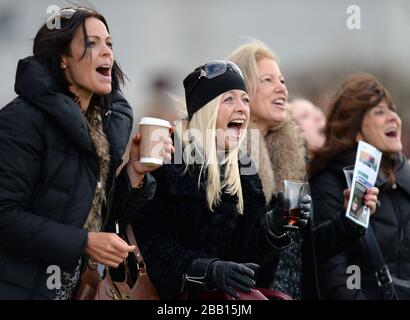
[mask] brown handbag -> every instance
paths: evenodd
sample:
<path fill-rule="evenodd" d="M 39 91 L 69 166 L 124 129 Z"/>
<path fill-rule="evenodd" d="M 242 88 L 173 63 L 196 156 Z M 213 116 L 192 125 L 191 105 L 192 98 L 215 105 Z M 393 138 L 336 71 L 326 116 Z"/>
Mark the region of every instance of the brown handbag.
<path fill-rule="evenodd" d="M 110 274 L 110 268 L 106 266 L 103 279 L 98 272 L 97 264 L 89 260 L 82 274 L 79 287 L 75 295 L 74 299 L 79 300 L 159 300 L 159 296 L 156 290 L 153 286 L 146 271 L 146 266 L 135 239 L 131 225 L 128 225 L 126 231 L 128 239 L 131 245 L 135 245 L 136 249 L 133 253 L 137 261 L 138 273 L 138 277 L 134 284 L 130 286 L 131 279 L 127 259 L 124 264 L 125 274 L 125 280 L 121 282 L 112 281 Z"/>
<path fill-rule="evenodd" d="M 80 285 L 74 298 L 76 300 L 125 300 L 130 299 L 131 296 L 130 289 L 126 283 L 127 279 L 123 282 L 116 282 L 112 281 L 108 267 L 105 267 L 104 278 L 101 277 L 97 268 L 98 264 L 89 260 L 81 277 Z"/>

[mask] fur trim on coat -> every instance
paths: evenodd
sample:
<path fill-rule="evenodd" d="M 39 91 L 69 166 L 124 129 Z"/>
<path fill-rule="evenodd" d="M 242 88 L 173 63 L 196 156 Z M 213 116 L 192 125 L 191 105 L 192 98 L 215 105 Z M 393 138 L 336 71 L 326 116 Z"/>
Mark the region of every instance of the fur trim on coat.
<path fill-rule="evenodd" d="M 306 169 L 305 165 L 306 151 L 302 134 L 300 129 L 293 120 L 288 120 L 279 127 L 270 129 L 264 138 L 260 133 L 256 136 L 255 131 L 249 132 L 258 128 L 255 122 L 250 122 L 248 129 L 247 149 L 250 156 L 258 169 L 258 173 L 262 183 L 263 189 L 267 203 L 271 200 L 272 194 L 276 194 L 279 191 L 283 190 L 283 180 L 287 179 L 300 180 L 304 179 L 306 175 Z M 255 154 L 251 147 L 258 145 L 259 153 Z"/>
<path fill-rule="evenodd" d="M 102 209 L 102 205 L 106 198 L 105 191 L 105 184 L 108 176 L 109 170 L 110 155 L 109 150 L 109 144 L 106 136 L 103 130 L 103 126 L 101 114 L 101 108 L 97 105 L 93 106 L 90 106 L 84 114 L 87 126 L 96 151 L 99 161 L 100 176 L 93 199 L 92 206 L 84 226 L 87 231 L 100 232 L 102 225 L 102 217 L 101 213 Z"/>
<path fill-rule="evenodd" d="M 275 183 L 274 175 L 271 164 L 271 160 L 269 154 L 264 138 L 260 132 L 255 122 L 250 122 L 248 127 L 247 138 L 247 150 L 254 164 L 258 171 L 259 176 L 262 184 L 264 195 L 265 195 L 266 203 L 269 203 L 276 188 Z"/>
<path fill-rule="evenodd" d="M 264 140 L 271 160 L 271 164 L 274 175 L 276 189 L 275 187 L 274 191 L 275 195 L 279 191 L 283 191 L 283 180 L 287 179 L 300 180 L 304 179 L 306 175 L 306 167 L 305 163 L 306 157 L 306 150 L 301 130 L 293 120 L 289 120 L 278 129 L 270 129 Z"/>

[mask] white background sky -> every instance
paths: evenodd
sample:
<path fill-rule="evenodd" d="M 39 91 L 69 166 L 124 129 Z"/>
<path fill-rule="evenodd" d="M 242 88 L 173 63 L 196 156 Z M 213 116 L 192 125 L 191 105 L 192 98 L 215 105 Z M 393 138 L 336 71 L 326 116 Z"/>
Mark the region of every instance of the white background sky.
<path fill-rule="evenodd" d="M 354 71 L 358 68 L 371 72 L 380 68 L 388 69 L 387 77 L 399 77 L 408 81 L 410 74 L 410 0 L 383 0 L 379 1 L 365 0 L 311 0 L 307 1 L 297 0 L 144 0 L 95 0 L 91 3 L 106 17 L 113 36 L 116 58 L 130 79 L 125 92 L 136 113 L 146 98 L 147 87 L 152 75 L 165 71 L 170 73 L 176 82 L 175 93 L 182 94 L 182 80 L 187 73 L 208 60 L 225 58 L 235 47 L 245 42 L 247 38 L 256 38 L 263 41 L 279 55 L 282 71 L 287 79 L 290 94 L 294 89 L 309 85 L 314 82 L 316 73 L 337 70 Z M 34 0 L 0 0 L 0 108 L 14 97 L 14 84 L 15 70 L 19 59 L 31 54 L 32 40 L 47 15 L 47 7 L 51 5 L 68 6 L 66 1 Z M 346 26 L 347 15 L 346 10 L 349 5 L 358 5 L 361 10 L 361 30 L 349 30 Z M 311 74 L 309 81 L 298 79 L 301 74 Z"/>

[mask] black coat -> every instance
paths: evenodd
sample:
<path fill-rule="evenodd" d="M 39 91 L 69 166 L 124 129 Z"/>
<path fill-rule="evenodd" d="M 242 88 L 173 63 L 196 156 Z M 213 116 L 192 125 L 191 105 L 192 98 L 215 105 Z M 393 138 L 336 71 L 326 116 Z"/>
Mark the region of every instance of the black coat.
<path fill-rule="evenodd" d="M 99 165 L 96 153 L 83 116 L 73 99 L 61 92 L 47 70 L 31 56 L 18 62 L 15 89 L 19 96 L 0 111 L 0 299 L 21 299 L 54 298 L 54 291 L 47 288 L 47 266 L 56 265 L 63 271 L 73 271 L 85 249 L 88 233 L 82 229 L 90 210 L 99 174 Z M 149 193 L 140 192 L 143 196 L 134 196 L 124 169 L 117 181 L 117 188 L 112 182 L 113 173 L 120 163 L 129 138 L 132 126 L 132 109 L 121 95 L 117 94 L 112 97 L 112 103 L 104 108 L 103 123 L 110 145 L 110 175 L 107 185 L 108 201 L 107 206 L 118 216 L 130 216 Z"/>
<path fill-rule="evenodd" d="M 364 230 L 356 229 L 353 224 L 345 216 L 345 210 L 343 206 L 343 189 L 347 188 L 342 168 L 355 163 L 355 150 L 336 158 L 311 181 L 315 218 L 315 226 L 314 231 L 319 270 L 318 271 L 321 293 L 322 297 L 326 299 L 382 299 L 381 291 L 378 289 L 367 248 L 362 236 Z M 401 154 L 397 159 L 396 179 L 397 187 L 381 191 L 378 197 L 380 203 L 370 220 L 371 225 L 385 260 L 392 274 L 401 279 L 410 279 L 410 165 Z M 356 265 L 360 267 L 361 273 L 361 290 L 355 289 L 348 289 L 346 284 L 349 276 L 347 269 L 349 265 Z M 380 188 L 386 180 L 380 172 L 375 185 Z"/>
<path fill-rule="evenodd" d="M 265 199 L 258 175 L 241 175 L 241 181 L 244 200 L 244 215 L 238 215 L 236 208 L 236 197 L 226 194 L 222 195 L 220 203 L 213 213 L 208 209 L 203 181 L 198 189 L 199 165 L 190 165 L 186 174 L 183 173 L 185 165 L 170 164 L 158 169 L 153 174 L 157 182 L 157 189 L 154 198 L 143 205 L 134 222 L 134 231 L 146 262 L 149 275 L 154 285 L 163 299 L 174 299 L 178 297 L 182 281 L 182 275 L 188 272 L 193 261 L 197 258 L 217 258 L 241 263 L 252 262 L 262 265 L 269 265 L 279 251 L 280 244 L 276 249 L 267 240 L 262 223 L 265 212 Z M 271 279 L 257 279 L 257 283 L 272 283 L 273 271 L 265 274 Z M 285 235 L 286 239 L 282 244 L 289 244 L 289 238 Z"/>

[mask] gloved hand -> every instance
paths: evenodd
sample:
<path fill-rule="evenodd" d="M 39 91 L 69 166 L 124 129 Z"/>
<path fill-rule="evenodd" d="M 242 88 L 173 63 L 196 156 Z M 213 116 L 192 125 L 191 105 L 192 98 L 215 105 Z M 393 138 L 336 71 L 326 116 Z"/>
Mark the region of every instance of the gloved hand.
<path fill-rule="evenodd" d="M 242 264 L 229 261 L 224 261 L 216 260 L 211 263 L 208 270 L 208 276 L 207 276 L 209 283 L 224 292 L 236 298 L 239 298 L 239 294 L 236 289 L 246 292 L 249 292 L 255 285 L 255 271 L 259 269 L 259 265 L 252 263 L 244 263 Z"/>
<path fill-rule="evenodd" d="M 288 230 L 294 229 L 287 227 L 288 223 L 284 216 L 284 210 L 286 206 L 286 202 L 283 192 L 279 192 L 277 196 L 276 200 L 271 210 L 266 213 L 265 220 L 265 228 L 268 234 L 273 234 L 274 237 L 279 237 L 284 234 Z M 301 199 L 300 206 L 300 215 L 297 217 L 295 217 L 296 222 L 292 225 L 300 229 L 306 226 L 308 220 L 310 216 L 311 208 L 311 199 L 310 195 L 306 195 Z"/>

